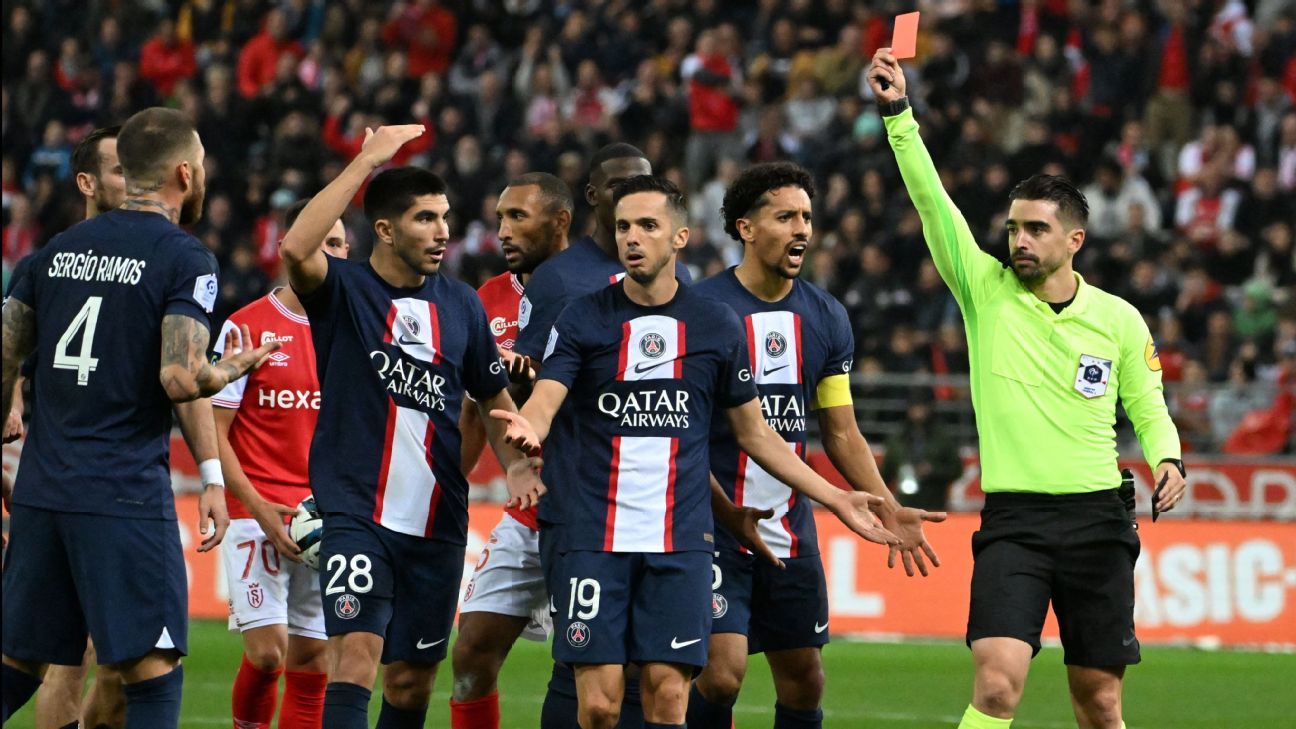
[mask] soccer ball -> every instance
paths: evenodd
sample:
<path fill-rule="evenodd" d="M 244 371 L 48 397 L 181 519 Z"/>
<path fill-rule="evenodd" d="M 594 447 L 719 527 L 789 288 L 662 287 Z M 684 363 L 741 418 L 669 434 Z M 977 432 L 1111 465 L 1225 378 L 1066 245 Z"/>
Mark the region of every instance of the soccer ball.
<path fill-rule="evenodd" d="M 289 536 L 302 551 L 299 555 L 303 562 L 313 569 L 319 570 L 319 556 L 323 527 L 322 518 L 316 508 L 314 496 L 308 496 L 299 505 L 289 524 Z"/>

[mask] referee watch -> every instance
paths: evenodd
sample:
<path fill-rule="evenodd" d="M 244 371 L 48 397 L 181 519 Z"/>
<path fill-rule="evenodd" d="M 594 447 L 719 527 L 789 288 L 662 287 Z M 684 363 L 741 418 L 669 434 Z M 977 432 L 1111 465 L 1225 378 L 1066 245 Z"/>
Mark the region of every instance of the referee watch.
<path fill-rule="evenodd" d="M 886 117 L 898 115 L 910 106 L 907 95 L 895 100 L 884 102 L 878 102 L 878 110 L 881 116 Z"/>

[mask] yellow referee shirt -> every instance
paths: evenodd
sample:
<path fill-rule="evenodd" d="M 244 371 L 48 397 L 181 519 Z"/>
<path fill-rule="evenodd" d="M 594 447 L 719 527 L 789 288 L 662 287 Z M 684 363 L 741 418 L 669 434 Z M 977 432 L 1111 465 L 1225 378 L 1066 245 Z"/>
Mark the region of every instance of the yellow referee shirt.
<path fill-rule="evenodd" d="M 883 119 L 905 184 L 922 220 L 925 238 L 937 268 L 962 310 L 969 347 L 972 397 L 980 439 L 981 485 L 985 492 L 1077 493 L 1115 488 L 1119 485 L 1115 431 L 1115 410 L 1118 397 L 1134 426 L 1146 460 L 1154 470 L 1162 459 L 1180 457 L 1179 439 L 1164 402 L 1159 359 L 1148 329 L 1138 310 L 1124 300 L 1089 285 L 1076 273 L 1078 288 L 1074 301 L 1059 314 L 1024 287 L 1013 271 L 979 248 L 965 221 L 944 190 L 935 167 L 920 138 L 912 109 Z"/>

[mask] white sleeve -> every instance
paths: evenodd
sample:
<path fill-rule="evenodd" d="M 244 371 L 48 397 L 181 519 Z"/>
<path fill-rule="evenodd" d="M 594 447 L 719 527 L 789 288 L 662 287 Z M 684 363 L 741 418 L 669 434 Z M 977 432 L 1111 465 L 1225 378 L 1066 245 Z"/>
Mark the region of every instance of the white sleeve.
<path fill-rule="evenodd" d="M 244 375 L 238 379 L 227 384 L 222 390 L 212 397 L 213 406 L 235 409 L 239 407 L 245 391 L 248 375 Z M 217 357 L 223 354 L 226 335 L 237 326 L 228 318 L 223 325 L 219 335 L 214 344 L 213 349 Z"/>

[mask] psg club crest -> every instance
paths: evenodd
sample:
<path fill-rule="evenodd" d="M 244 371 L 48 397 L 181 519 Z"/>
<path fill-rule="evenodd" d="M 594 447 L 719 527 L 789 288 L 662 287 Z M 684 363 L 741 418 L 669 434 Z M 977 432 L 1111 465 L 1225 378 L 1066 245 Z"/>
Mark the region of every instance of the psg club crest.
<path fill-rule="evenodd" d="M 566 632 L 568 643 L 575 648 L 582 648 L 589 644 L 590 638 L 590 631 L 589 626 L 579 620 L 569 625 Z"/>
<path fill-rule="evenodd" d="M 401 334 L 398 338 L 398 344 L 409 346 L 414 345 L 418 345 L 423 343 L 420 337 L 420 324 L 416 318 L 407 314 L 401 314 L 399 317 L 405 329 L 408 334 Z"/>
<path fill-rule="evenodd" d="M 345 593 L 336 598 L 334 609 L 337 616 L 342 619 L 351 619 L 355 617 L 359 614 L 361 607 L 359 599 L 353 595 Z"/>
<path fill-rule="evenodd" d="M 787 346 L 787 342 L 783 335 L 775 331 L 771 331 L 766 335 L 764 344 L 767 355 L 774 359 L 780 357 L 786 352 Z"/>
<path fill-rule="evenodd" d="M 722 617 L 727 613 L 728 607 L 727 599 L 722 595 L 718 593 L 713 593 L 712 606 L 713 619 L 718 619 Z"/>
<path fill-rule="evenodd" d="M 247 598 L 249 605 L 253 608 L 259 608 L 263 605 L 264 595 L 263 589 L 257 581 L 248 585 L 247 592 Z"/>
<path fill-rule="evenodd" d="M 653 359 L 661 357 L 665 352 L 666 344 L 664 339 L 660 334 L 653 332 L 649 332 L 642 337 L 639 343 L 639 348 L 642 354 L 647 357 Z"/>

